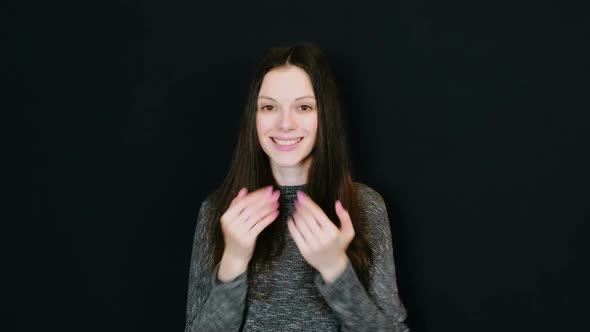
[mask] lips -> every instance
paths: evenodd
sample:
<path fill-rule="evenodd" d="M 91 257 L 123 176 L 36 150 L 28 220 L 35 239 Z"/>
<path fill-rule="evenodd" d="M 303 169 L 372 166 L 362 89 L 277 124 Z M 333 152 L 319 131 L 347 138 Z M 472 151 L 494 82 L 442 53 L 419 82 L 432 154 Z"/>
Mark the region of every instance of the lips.
<path fill-rule="evenodd" d="M 304 137 L 271 137 L 271 139 L 276 140 L 286 141 L 295 140 L 299 140 L 303 138 Z"/>
<path fill-rule="evenodd" d="M 284 139 L 284 138 L 275 137 L 271 137 L 271 139 L 275 148 L 282 151 L 290 151 L 294 149 L 298 146 L 298 143 L 302 141 L 304 137 L 297 137 Z"/>
<path fill-rule="evenodd" d="M 271 138 L 275 143 L 283 146 L 287 146 L 299 143 L 303 138 L 302 137 L 296 138 L 272 138 L 271 136 Z"/>

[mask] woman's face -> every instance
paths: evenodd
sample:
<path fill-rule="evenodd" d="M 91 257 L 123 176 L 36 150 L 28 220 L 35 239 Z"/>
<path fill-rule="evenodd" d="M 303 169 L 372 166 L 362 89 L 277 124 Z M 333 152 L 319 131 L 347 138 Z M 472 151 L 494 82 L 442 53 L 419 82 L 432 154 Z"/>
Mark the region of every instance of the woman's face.
<path fill-rule="evenodd" d="M 273 169 L 279 168 L 309 167 L 311 160 L 307 158 L 310 154 L 315 144 L 318 125 L 318 115 L 315 95 L 310 78 L 304 70 L 296 66 L 289 65 L 272 69 L 264 76 L 259 93 L 257 103 L 256 123 L 258 138 L 262 148 L 269 157 Z"/>

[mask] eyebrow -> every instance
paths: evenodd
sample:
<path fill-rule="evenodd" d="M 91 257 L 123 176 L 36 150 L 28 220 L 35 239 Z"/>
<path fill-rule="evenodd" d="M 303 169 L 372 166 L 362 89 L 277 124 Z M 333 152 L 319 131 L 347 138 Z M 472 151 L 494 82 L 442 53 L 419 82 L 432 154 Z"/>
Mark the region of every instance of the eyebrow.
<path fill-rule="evenodd" d="M 303 97 L 299 97 L 294 100 L 297 100 L 311 98 L 311 99 L 315 99 L 315 97 L 313 96 L 301 96 Z M 274 99 L 270 97 L 266 96 L 259 96 L 258 99 L 268 99 L 276 102 L 277 100 Z"/>

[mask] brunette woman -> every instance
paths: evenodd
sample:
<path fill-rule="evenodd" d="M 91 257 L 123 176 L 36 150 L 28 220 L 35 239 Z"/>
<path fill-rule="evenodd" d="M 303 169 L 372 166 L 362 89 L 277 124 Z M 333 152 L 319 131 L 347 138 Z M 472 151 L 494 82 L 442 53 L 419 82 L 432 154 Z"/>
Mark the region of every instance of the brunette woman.
<path fill-rule="evenodd" d="M 348 152 L 335 81 L 326 58 L 318 48 L 309 43 L 291 47 L 273 48 L 261 59 L 251 85 L 230 170 L 221 186 L 201 203 L 198 215 L 191 262 L 185 331 L 409 331 L 404 323 L 406 312 L 398 296 L 388 214 L 382 196 L 367 185 L 352 180 Z"/>

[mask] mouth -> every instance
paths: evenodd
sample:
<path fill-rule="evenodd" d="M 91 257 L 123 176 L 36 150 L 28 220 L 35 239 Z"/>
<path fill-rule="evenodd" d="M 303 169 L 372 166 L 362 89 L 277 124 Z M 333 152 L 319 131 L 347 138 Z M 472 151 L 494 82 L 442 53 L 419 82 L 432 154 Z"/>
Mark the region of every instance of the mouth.
<path fill-rule="evenodd" d="M 271 138 L 275 144 L 282 146 L 289 146 L 294 145 L 300 142 L 303 138 L 303 137 L 296 138 L 290 139 L 282 139 L 271 137 Z"/>
<path fill-rule="evenodd" d="M 296 148 L 298 145 L 303 139 L 303 137 L 288 139 L 281 139 L 273 137 L 271 137 L 271 141 L 272 140 L 274 144 L 272 145 L 277 149 L 283 151 L 290 151 Z"/>

